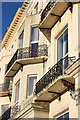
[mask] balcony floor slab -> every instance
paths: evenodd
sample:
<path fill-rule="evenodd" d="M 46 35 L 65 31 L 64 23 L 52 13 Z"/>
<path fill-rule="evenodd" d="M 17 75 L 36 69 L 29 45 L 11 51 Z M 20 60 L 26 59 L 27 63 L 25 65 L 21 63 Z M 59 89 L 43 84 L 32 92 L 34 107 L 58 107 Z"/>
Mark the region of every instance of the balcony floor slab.
<path fill-rule="evenodd" d="M 61 95 L 67 91 L 68 91 L 67 86 L 66 86 L 62 83 L 65 81 L 66 82 L 65 85 L 66 83 L 69 84 L 74 85 L 75 83 L 75 79 L 74 78 L 69 76 L 70 75 L 62 75 L 60 76 L 56 79 L 50 84 L 39 93 L 36 95 L 34 100 L 37 102 L 42 102 L 40 101 L 45 102 L 51 102 L 61 96 Z"/>
<path fill-rule="evenodd" d="M 32 64 L 42 63 L 48 59 L 48 57 L 46 56 L 42 56 L 40 57 L 36 57 L 30 58 L 20 59 L 16 60 L 10 68 L 5 75 L 7 77 L 11 79 L 12 81 L 13 78 L 20 69 L 22 66 Z"/>

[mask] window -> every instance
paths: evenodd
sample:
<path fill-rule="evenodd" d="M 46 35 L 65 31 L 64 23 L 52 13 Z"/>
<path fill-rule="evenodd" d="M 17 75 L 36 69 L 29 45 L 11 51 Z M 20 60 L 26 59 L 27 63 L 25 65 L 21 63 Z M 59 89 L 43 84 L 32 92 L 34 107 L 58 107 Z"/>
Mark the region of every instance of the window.
<path fill-rule="evenodd" d="M 18 105 L 19 101 L 19 97 L 20 87 L 20 83 L 19 81 L 16 85 L 16 105 Z"/>
<path fill-rule="evenodd" d="M 23 48 L 23 42 L 24 30 L 19 37 L 19 48 Z"/>
<path fill-rule="evenodd" d="M 36 25 L 36 27 L 32 27 L 31 34 L 31 57 L 37 57 L 38 55 L 38 48 L 39 36 L 39 29 Z"/>
<path fill-rule="evenodd" d="M 63 115 L 56 119 L 59 120 L 69 120 L 69 112 Z"/>
<path fill-rule="evenodd" d="M 61 36 L 58 40 L 57 45 L 58 57 L 57 55 L 58 60 L 66 56 L 68 52 L 68 28 Z"/>
<path fill-rule="evenodd" d="M 61 58 L 65 58 L 65 60 L 63 62 L 63 72 L 64 70 L 68 65 L 68 29 L 60 36 L 62 37 L 59 37 L 58 41 L 57 39 L 57 59 L 60 60 Z"/>
<path fill-rule="evenodd" d="M 33 76 L 28 76 L 28 93 L 27 91 L 28 94 L 27 95 L 29 96 L 33 93 L 37 79 L 37 76 L 35 75 L 31 75 Z"/>

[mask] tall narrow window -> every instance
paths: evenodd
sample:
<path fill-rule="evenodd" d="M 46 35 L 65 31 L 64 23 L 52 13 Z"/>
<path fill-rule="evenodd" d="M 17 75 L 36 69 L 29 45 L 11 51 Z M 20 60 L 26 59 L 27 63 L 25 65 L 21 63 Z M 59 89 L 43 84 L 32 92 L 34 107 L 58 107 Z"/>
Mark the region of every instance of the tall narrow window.
<path fill-rule="evenodd" d="M 66 56 L 68 52 L 68 29 L 67 29 L 58 40 L 57 44 L 58 43 L 57 45 L 58 47 L 57 52 L 58 50 L 58 60 Z"/>
<path fill-rule="evenodd" d="M 37 57 L 38 55 L 38 48 L 39 36 L 39 29 L 36 25 L 36 27 L 32 27 L 31 34 L 31 57 Z"/>
<path fill-rule="evenodd" d="M 19 101 L 19 97 L 20 87 L 20 83 L 19 81 L 16 85 L 16 105 L 18 105 Z"/>
<path fill-rule="evenodd" d="M 57 59 L 60 60 L 61 58 L 65 58 L 65 60 L 63 62 L 63 72 L 64 70 L 68 65 L 68 28 L 61 36 L 58 40 L 57 43 Z"/>
<path fill-rule="evenodd" d="M 24 30 L 19 37 L 19 48 L 23 48 L 23 42 Z"/>
<path fill-rule="evenodd" d="M 29 96 L 33 93 L 37 79 L 37 76 L 35 75 L 31 76 L 29 76 L 28 79 L 28 87 L 27 92 L 28 94 L 27 95 Z"/>

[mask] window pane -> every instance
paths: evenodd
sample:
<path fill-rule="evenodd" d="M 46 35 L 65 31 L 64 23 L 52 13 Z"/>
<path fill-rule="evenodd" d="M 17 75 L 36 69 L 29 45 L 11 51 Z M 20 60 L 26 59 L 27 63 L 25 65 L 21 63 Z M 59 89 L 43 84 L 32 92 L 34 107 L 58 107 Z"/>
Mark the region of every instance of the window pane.
<path fill-rule="evenodd" d="M 67 114 L 64 114 L 64 120 L 69 120 L 69 113 L 65 113 Z"/>
<path fill-rule="evenodd" d="M 31 44 L 31 57 L 37 57 L 38 55 L 38 43 L 33 43 L 35 44 Z"/>
<path fill-rule="evenodd" d="M 36 41 L 40 40 L 39 39 L 39 28 L 37 27 L 32 27 L 31 36 L 31 42 Z"/>
<path fill-rule="evenodd" d="M 20 87 L 20 83 L 18 83 L 18 85 L 16 87 L 16 102 L 20 101 L 19 100 L 19 95 Z"/>
<path fill-rule="evenodd" d="M 67 113 L 63 115 L 56 119 L 59 120 L 69 120 L 69 113 Z"/>
<path fill-rule="evenodd" d="M 35 85 L 37 78 L 37 76 L 29 76 L 28 81 L 28 96 L 29 96 L 33 93 Z"/>
<path fill-rule="evenodd" d="M 24 32 L 23 31 L 19 38 L 19 48 L 23 48 L 23 36 Z"/>
<path fill-rule="evenodd" d="M 63 36 L 61 36 L 58 40 L 58 45 L 57 43 L 58 51 L 58 60 L 62 58 L 63 56 Z"/>
<path fill-rule="evenodd" d="M 68 52 L 68 30 L 66 30 L 64 34 L 63 43 L 63 53 L 64 51 L 63 56 L 65 56 Z"/>

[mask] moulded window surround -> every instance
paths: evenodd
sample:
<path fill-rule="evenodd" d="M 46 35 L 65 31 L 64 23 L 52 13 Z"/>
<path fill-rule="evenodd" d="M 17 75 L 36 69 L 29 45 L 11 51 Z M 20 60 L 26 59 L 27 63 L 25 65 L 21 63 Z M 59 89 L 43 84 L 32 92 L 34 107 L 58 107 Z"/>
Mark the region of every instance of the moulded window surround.
<path fill-rule="evenodd" d="M 33 94 L 36 82 L 37 82 L 37 75 L 28 75 L 27 86 L 27 97 L 31 96 Z"/>

